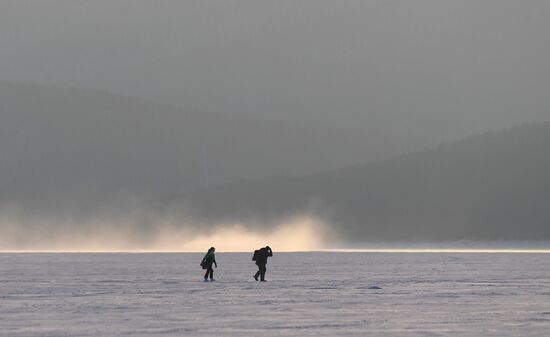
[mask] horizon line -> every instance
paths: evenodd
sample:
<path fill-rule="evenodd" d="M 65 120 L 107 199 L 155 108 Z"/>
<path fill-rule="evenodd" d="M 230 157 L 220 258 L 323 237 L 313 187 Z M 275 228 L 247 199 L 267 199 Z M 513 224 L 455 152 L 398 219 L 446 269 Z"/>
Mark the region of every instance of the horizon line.
<path fill-rule="evenodd" d="M 526 254 L 550 254 L 550 248 L 531 249 L 495 248 L 399 248 L 341 248 L 335 249 L 323 249 L 301 250 L 283 250 L 278 253 L 456 253 L 465 254 L 469 253 L 488 254 L 511 253 Z M 166 250 L 0 250 L 0 254 L 95 254 L 93 253 L 102 254 L 161 254 L 204 253 L 204 251 L 188 251 Z M 250 253 L 250 251 L 228 251 L 218 250 L 217 253 Z"/>

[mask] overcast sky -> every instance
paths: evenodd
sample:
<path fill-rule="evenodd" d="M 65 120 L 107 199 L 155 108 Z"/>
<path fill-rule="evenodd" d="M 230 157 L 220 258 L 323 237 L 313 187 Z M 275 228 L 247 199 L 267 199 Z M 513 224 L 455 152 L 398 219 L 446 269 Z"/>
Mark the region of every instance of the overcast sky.
<path fill-rule="evenodd" d="M 148 191 L 155 207 L 182 189 L 180 172 L 196 171 L 191 178 L 229 172 L 228 166 L 245 177 L 286 173 L 300 174 L 354 164 L 433 146 L 490 130 L 550 119 L 550 1 L 479 0 L 364 0 L 196 1 L 131 0 L 0 0 L 0 82 L 39 84 L 26 91 L 5 83 L 1 94 L 0 119 L 2 162 L 0 177 L 0 237 L 17 246 L 10 237 L 43 239 L 34 232 L 20 231 L 22 223 L 37 223 L 43 232 L 55 237 L 52 228 L 76 229 L 65 237 L 87 236 L 83 228 L 103 228 L 108 238 L 113 223 L 129 232 L 119 232 L 124 239 L 134 233 L 139 244 L 147 241 L 158 222 L 180 225 L 181 208 L 159 220 L 148 202 L 127 194 L 132 189 Z M 206 151 L 203 130 L 186 120 L 187 115 L 217 137 Z M 204 126 L 196 113 L 213 112 L 216 127 Z M 37 204 L 57 216 L 45 219 Z M 253 171 L 247 160 L 263 160 Z M 138 100 L 109 95 L 105 92 L 135 96 Z M 97 91 L 66 90 L 57 88 L 89 88 Z M 156 105 L 141 98 L 177 106 Z M 136 224 L 147 231 L 135 234 Z M 206 160 L 213 168 L 205 175 Z M 80 214 L 94 214 L 84 221 Z M 271 153 L 283 154 L 278 161 Z M 232 180 L 244 178 L 234 173 Z"/>
<path fill-rule="evenodd" d="M 320 119 L 327 121 L 413 134 L 427 132 L 452 139 L 490 129 L 550 118 L 550 37 L 550 2 L 505 0 L 483 1 L 390 1 L 332 1 L 318 0 L 288 1 L 144 1 L 140 0 L 52 1 L 5 1 L 0 1 L 0 72 L 2 80 L 94 88 L 150 98 L 161 102 L 218 112 Z"/>

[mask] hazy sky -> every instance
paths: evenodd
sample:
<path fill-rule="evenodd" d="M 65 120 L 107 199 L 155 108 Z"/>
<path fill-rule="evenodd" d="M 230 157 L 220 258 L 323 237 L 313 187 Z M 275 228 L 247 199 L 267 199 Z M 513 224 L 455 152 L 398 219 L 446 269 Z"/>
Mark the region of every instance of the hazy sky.
<path fill-rule="evenodd" d="M 495 130 L 527 122 L 550 120 L 550 1 L 503 0 L 470 1 L 418 0 L 365 0 L 197 1 L 93 0 L 0 0 L 0 82 L 17 82 L 43 85 L 31 89 L 45 94 L 39 98 L 2 91 L 6 99 L 0 103 L 3 161 L 0 177 L 0 245 L 18 246 L 17 241 L 43 244 L 45 233 L 62 244 L 95 231 L 100 237 L 132 242 L 133 247 L 148 243 L 158 227 L 196 230 L 198 226 L 185 226 L 184 207 L 166 211 L 161 201 L 180 191 L 179 173 L 189 162 L 182 149 L 192 143 L 194 177 L 201 176 L 200 146 L 204 143 L 203 130 L 183 123 L 193 131 L 181 132 L 179 123 L 187 111 L 246 116 L 242 119 L 224 116 L 210 132 L 218 136 L 219 147 L 209 146 L 209 162 L 217 164 L 212 176 L 235 158 L 260 159 L 270 174 L 321 171 L 326 167 L 316 162 L 317 158 L 332 159 L 347 150 L 359 162 L 419 149 L 489 130 Z M 281 148 L 298 157 L 307 152 L 313 160 L 275 160 L 269 155 Z M 53 87 L 97 89 L 89 93 L 48 96 Z M 106 95 L 109 91 L 182 107 L 157 106 L 151 102 Z M 127 191 L 138 185 L 152 194 L 150 203 Z M 358 146 L 375 154 L 361 152 L 334 139 L 362 139 Z M 225 148 L 237 143 L 233 135 L 244 136 L 234 154 Z M 37 209 L 43 207 L 56 216 L 46 219 Z M 316 224 L 320 220 L 306 216 L 299 223 Z M 80 207 L 95 215 L 83 219 Z M 327 169 L 340 166 L 327 159 Z M 283 224 L 296 223 L 296 219 L 282 219 Z M 95 193 L 98 204 L 87 203 Z M 287 130 L 288 136 L 281 137 L 277 130 Z M 42 114 L 42 101 L 50 110 Z M 59 236 L 54 228 L 63 228 L 64 234 Z M 262 133 L 251 142 L 247 136 Z M 56 179 L 44 179 L 45 171 Z M 162 212 L 147 212 L 157 206 Z M 101 122 L 115 117 L 116 123 Z M 230 167 L 238 172 L 242 166 L 234 165 Z M 240 126 L 251 133 L 237 132 Z M 16 195 L 27 204 L 18 204 Z M 294 164 L 295 172 L 284 164 Z M 174 233 L 163 231 L 169 238 Z"/>
<path fill-rule="evenodd" d="M 524 122 L 547 119 L 550 114 L 550 40 L 550 2 L 505 0 L 481 1 L 391 1 L 331 1 L 319 0 L 289 1 L 146 1 L 139 0 L 53 1 L 4 1 L 0 2 L 0 73 L 3 80 L 95 88 L 151 98 L 161 102 L 225 113 L 236 113 L 317 119 L 411 134 L 429 133 L 446 140 Z"/>

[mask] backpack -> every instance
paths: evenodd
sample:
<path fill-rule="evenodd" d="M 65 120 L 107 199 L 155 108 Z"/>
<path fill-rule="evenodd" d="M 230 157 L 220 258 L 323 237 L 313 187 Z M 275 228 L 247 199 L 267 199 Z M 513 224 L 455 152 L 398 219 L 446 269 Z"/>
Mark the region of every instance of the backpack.
<path fill-rule="evenodd" d="M 255 250 L 252 258 L 252 261 L 256 261 L 257 259 L 258 253 L 259 255 L 259 250 Z"/>

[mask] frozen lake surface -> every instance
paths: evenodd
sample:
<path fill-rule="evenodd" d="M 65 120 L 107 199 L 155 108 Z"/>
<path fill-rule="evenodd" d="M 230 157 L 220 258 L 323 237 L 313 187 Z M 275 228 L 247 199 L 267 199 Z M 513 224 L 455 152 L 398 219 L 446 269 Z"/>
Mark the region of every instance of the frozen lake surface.
<path fill-rule="evenodd" d="M 267 283 L 255 282 L 252 277 L 256 270 L 250 254 L 234 253 L 217 253 L 219 268 L 215 270 L 216 283 L 202 283 L 203 270 L 198 266 L 203 254 L 0 254 L 0 336 L 297 336 L 550 336 L 550 254 L 394 253 L 276 253 L 273 257 L 268 261 Z M 383 289 L 369 289 L 374 284 Z"/>

